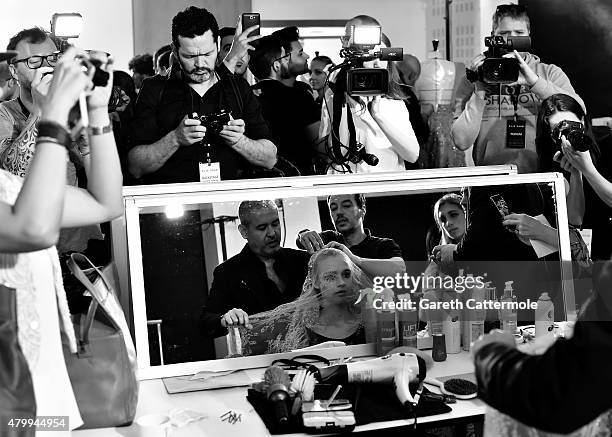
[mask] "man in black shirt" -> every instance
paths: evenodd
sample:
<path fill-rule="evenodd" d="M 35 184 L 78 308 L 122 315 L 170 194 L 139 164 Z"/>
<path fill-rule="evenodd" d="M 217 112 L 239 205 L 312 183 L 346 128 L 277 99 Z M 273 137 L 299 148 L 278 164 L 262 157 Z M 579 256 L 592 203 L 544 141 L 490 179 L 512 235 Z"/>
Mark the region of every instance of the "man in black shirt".
<path fill-rule="evenodd" d="M 137 178 L 143 178 L 144 183 L 169 183 L 236 179 L 256 167 L 272 168 L 276 161 L 276 147 L 268 138 L 268 128 L 260 113 L 258 104 L 251 92 L 246 81 L 233 75 L 223 65 L 216 71 L 218 25 L 212 14 L 205 9 L 192 6 L 177 14 L 172 20 L 172 38 L 173 54 L 177 61 L 167 77 L 157 75 L 144 82 L 136 104 L 131 130 L 131 149 L 128 156 L 130 172 Z M 193 114 L 203 115 L 217 112 L 221 109 L 230 110 L 233 117 L 218 134 L 207 132 L 207 128 L 198 120 L 192 119 Z"/>
<path fill-rule="evenodd" d="M 278 154 L 297 167 L 302 175 L 313 174 L 314 143 L 318 136 L 320 117 L 320 111 L 311 94 L 298 87 L 290 87 L 282 82 L 282 72 L 288 69 L 290 53 L 285 52 L 280 40 L 274 36 L 268 36 L 259 40 L 255 45 L 255 49 L 251 54 L 249 66 L 254 75 L 258 79 L 258 83 L 253 86 L 253 90 L 258 99 L 261 106 L 263 115 L 270 127 L 273 139 L 278 148 Z"/>
<path fill-rule="evenodd" d="M 372 236 L 368 229 L 364 229 L 363 222 L 366 212 L 365 197 L 361 194 L 333 195 L 328 197 L 328 206 L 336 231 L 329 230 L 319 233 L 315 231 L 305 230 L 298 234 L 297 242 L 298 247 L 305 248 L 308 252 L 313 253 L 324 247 L 332 247 L 344 251 L 355 264 L 359 267 L 371 278 L 378 276 L 393 276 L 405 273 L 406 270 L 400 247 L 391 239 Z"/>
<path fill-rule="evenodd" d="M 293 301 L 300 295 L 307 272 L 307 266 L 310 255 L 305 251 L 280 247 L 281 230 L 277 207 L 273 201 L 243 201 L 239 207 L 240 220 L 239 231 L 247 243 L 241 252 L 216 267 L 208 301 L 203 313 L 203 326 L 206 334 L 215 337 L 225 335 L 227 327 L 240 325 L 250 327 L 248 317 L 253 314 L 273 309 L 281 304 Z"/>

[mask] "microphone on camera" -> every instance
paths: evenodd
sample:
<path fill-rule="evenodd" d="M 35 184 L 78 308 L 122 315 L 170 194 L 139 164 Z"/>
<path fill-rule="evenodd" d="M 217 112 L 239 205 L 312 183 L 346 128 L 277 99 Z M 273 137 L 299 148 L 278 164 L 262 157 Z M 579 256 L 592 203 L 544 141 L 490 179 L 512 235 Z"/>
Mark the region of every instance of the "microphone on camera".
<path fill-rule="evenodd" d="M 376 166 L 379 162 L 379 158 L 373 154 L 367 153 L 364 145 L 360 143 L 356 143 L 356 150 L 350 153 L 348 157 L 349 161 L 355 164 L 362 162 L 362 161 L 371 166 Z"/>
<path fill-rule="evenodd" d="M 275 420 L 278 425 L 287 425 L 289 418 L 289 412 L 288 405 L 290 397 L 288 392 L 288 388 L 291 383 L 290 378 L 286 371 L 278 366 L 269 366 L 264 373 L 265 392 L 267 400 L 271 403 L 274 409 Z"/>

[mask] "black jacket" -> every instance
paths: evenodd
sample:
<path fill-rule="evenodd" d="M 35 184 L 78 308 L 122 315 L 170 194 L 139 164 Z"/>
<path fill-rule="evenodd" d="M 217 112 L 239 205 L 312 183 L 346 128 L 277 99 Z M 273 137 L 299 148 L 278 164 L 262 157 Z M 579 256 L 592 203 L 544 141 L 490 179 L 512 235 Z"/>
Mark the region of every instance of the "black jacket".
<path fill-rule="evenodd" d="M 286 283 L 286 289 L 282 294 L 277 286 L 267 275 L 264 263 L 246 245 L 241 252 L 216 267 L 213 274 L 213 280 L 208 301 L 203 311 L 202 319 L 205 336 L 216 337 L 226 334 L 220 323 L 220 316 L 233 308 L 239 308 L 245 311 L 249 315 L 273 309 L 279 305 L 293 301 L 301 294 L 302 288 L 307 272 L 307 267 L 310 256 L 307 252 L 288 248 L 281 248 L 276 254 L 274 268 L 276 274 Z"/>
<path fill-rule="evenodd" d="M 541 356 L 527 355 L 507 345 L 492 343 L 481 348 L 475 357 L 475 363 L 480 397 L 491 406 L 525 424 L 546 431 L 565 434 L 585 425 L 612 407 L 612 397 L 609 392 L 612 387 L 612 373 L 610 366 L 612 359 L 612 263 L 608 262 L 596 286 L 596 291 L 592 299 L 580 315 L 572 338 L 559 340 Z"/>

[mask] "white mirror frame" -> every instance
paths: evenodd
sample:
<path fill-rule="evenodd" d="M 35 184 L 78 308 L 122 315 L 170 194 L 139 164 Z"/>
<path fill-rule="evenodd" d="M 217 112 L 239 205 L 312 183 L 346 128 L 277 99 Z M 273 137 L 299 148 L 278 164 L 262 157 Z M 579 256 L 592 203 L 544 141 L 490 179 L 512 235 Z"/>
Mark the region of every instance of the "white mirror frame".
<path fill-rule="evenodd" d="M 223 183 L 205 185 L 195 184 L 175 184 L 163 194 L 156 193 L 136 194 L 139 189 L 147 191 L 152 187 L 138 187 L 127 189 L 133 192 L 125 196 L 125 216 L 116 223 L 117 230 L 125 226 L 129 256 L 114 259 L 117 263 L 126 260 L 129 267 L 129 284 L 133 313 L 133 327 L 138 359 L 139 375 L 140 380 L 193 374 L 202 371 L 235 370 L 268 366 L 274 359 L 295 356 L 298 352 L 283 353 L 155 366 L 150 366 L 146 314 L 146 309 L 139 220 L 139 208 L 157 206 L 178 202 L 186 204 L 240 201 L 247 199 L 306 197 L 335 194 L 413 192 L 450 189 L 462 186 L 479 186 L 534 183 L 553 183 L 556 195 L 557 213 L 559 219 L 560 261 L 571 261 L 568 222 L 562 219 L 567 213 L 564 191 L 564 177 L 558 173 L 532 174 L 503 174 L 484 176 L 469 176 L 449 177 L 450 169 L 443 169 L 445 174 L 435 179 L 417 179 L 406 177 L 412 172 L 400 173 L 404 178 L 397 177 L 390 180 L 380 176 L 360 179 L 349 183 L 342 183 L 337 177 L 332 181 L 326 177 L 316 177 L 321 181 L 314 186 L 302 183 L 288 188 L 285 183 L 267 184 L 263 181 L 229 182 L 234 188 L 227 190 Z M 569 321 L 575 318 L 575 301 L 570 263 L 562 262 L 562 285 L 564 301 L 564 313 Z M 318 350 L 314 352 L 329 359 L 351 356 L 365 356 L 374 354 L 374 344 L 360 345 Z"/>

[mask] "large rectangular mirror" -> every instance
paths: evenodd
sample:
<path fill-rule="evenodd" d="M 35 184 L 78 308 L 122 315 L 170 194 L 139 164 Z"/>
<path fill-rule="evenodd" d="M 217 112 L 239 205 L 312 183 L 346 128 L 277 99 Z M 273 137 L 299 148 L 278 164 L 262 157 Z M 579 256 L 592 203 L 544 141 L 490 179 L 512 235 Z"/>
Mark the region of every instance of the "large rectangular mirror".
<path fill-rule="evenodd" d="M 222 370 L 267 366 L 277 355 L 330 340 L 343 340 L 347 347 L 316 351 L 324 355 L 356 355 L 372 353 L 371 339 L 363 328 L 364 314 L 351 309 L 362 288 L 372 286 L 376 272 L 417 278 L 432 265 L 431 248 L 443 242 L 457 243 L 455 269 L 486 276 L 494 285 L 500 298 L 506 281 L 512 281 L 518 301 L 536 301 L 543 290 L 549 293 L 555 303 L 557 321 L 574 317 L 576 305 L 568 264 L 570 253 L 563 180 L 559 174 L 544 174 L 467 177 L 325 185 L 320 187 L 279 187 L 137 196 L 125 203 L 134 333 L 142 378 L 183 375 L 205 370 Z M 345 264 L 321 260 L 315 261 L 318 271 L 307 276 L 308 255 L 298 251 L 297 234 L 306 229 L 320 233 L 324 240 L 342 241 L 363 259 L 374 250 L 383 258 L 401 262 L 384 266 L 363 264 L 355 271 L 349 257 Z M 227 329 L 221 326 L 221 315 L 241 306 L 254 309 L 249 315 L 254 329 L 240 335 L 245 356 L 233 358 L 226 346 Z M 528 215 L 548 224 L 555 237 L 544 243 L 520 237 L 512 226 L 504 226 L 499 210 L 504 206 L 508 213 Z M 352 245 L 351 230 L 362 222 L 367 241 Z M 518 321 L 533 323 L 533 309 L 519 310 Z M 331 294 L 326 294 L 325 277 L 321 269 L 331 272 Z M 327 307 L 342 307 L 343 301 L 349 312 L 330 312 Z M 441 197 L 452 200 L 434 208 Z M 275 260 L 269 264 L 262 260 L 268 256 Z M 354 196 L 362 193 L 366 204 Z M 308 277 L 318 284 L 308 284 Z"/>

